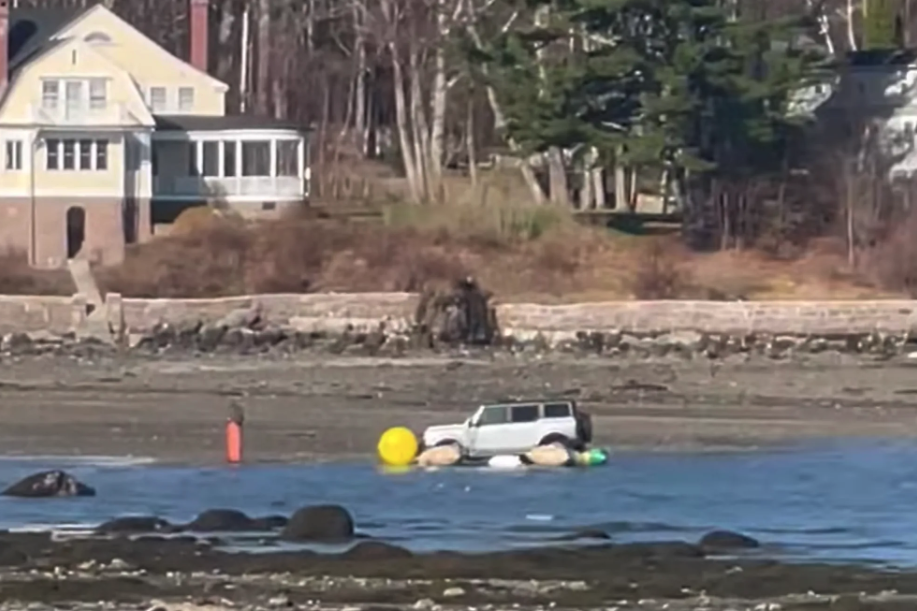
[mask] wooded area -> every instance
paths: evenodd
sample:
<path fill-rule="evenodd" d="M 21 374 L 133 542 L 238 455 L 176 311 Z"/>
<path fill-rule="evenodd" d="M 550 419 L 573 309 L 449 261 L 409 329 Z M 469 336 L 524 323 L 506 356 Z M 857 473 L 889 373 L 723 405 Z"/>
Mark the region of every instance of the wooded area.
<path fill-rule="evenodd" d="M 847 221 L 851 249 L 867 245 L 894 214 L 876 195 L 889 189 L 877 163 L 867 164 L 860 153 L 867 129 L 863 120 L 843 144 L 821 142 L 805 114 L 792 112 L 795 94 L 819 84 L 832 85 L 848 50 L 907 47 L 917 31 L 910 0 L 213 0 L 211 7 L 211 72 L 231 86 L 229 109 L 293 119 L 313 128 L 313 175 L 333 174 L 337 166 L 382 159 L 405 177 L 408 198 L 419 205 L 434 205 L 444 200 L 443 174 L 460 171 L 475 182 L 481 163 L 497 154 L 526 160 L 518 164 L 533 204 L 592 208 L 631 203 L 644 176 L 658 182 L 658 191 L 685 199 L 685 234 L 695 247 L 738 248 L 757 243 L 801 240 Z M 188 0 L 104 0 L 107 5 L 177 55 L 188 55 Z M 20 0 L 20 5 L 81 4 L 73 0 Z"/>

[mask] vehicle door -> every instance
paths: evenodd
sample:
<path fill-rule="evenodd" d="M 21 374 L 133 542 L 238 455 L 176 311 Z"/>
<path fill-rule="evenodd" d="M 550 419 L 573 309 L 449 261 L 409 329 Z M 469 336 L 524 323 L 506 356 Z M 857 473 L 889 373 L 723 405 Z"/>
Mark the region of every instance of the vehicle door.
<path fill-rule="evenodd" d="M 540 416 L 540 404 L 519 404 L 510 406 L 510 423 L 504 442 L 506 449 L 511 452 L 525 452 L 538 445 L 541 438 L 539 422 Z"/>
<path fill-rule="evenodd" d="M 493 455 L 503 451 L 503 444 L 502 439 L 506 437 L 509 426 L 508 406 L 496 405 L 483 407 L 472 424 L 471 433 L 471 442 L 468 448 L 473 455 Z"/>
<path fill-rule="evenodd" d="M 543 436 L 553 433 L 561 434 L 572 440 L 576 440 L 576 422 L 573 416 L 572 405 L 568 402 L 553 402 L 551 403 L 546 403 L 543 408 L 543 418 L 541 422 L 541 432 Z"/>

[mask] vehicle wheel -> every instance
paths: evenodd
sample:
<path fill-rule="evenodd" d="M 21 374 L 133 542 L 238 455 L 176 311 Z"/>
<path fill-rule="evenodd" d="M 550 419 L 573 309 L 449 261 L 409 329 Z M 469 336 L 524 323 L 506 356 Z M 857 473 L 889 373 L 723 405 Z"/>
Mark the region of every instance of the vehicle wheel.
<path fill-rule="evenodd" d="M 573 444 L 569 438 L 559 433 L 553 433 L 546 436 L 539 442 L 539 446 L 542 446 L 554 444 L 559 444 L 566 448 L 572 448 Z"/>
<path fill-rule="evenodd" d="M 591 416 L 588 412 L 580 411 L 577 421 L 577 436 L 585 443 L 589 443 L 592 441 L 593 433 L 593 429 Z"/>

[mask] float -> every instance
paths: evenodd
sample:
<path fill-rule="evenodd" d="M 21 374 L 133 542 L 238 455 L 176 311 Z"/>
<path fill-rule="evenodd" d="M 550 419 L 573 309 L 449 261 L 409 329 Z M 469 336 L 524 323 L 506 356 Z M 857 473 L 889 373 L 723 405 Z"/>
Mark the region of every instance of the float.
<path fill-rule="evenodd" d="M 464 456 L 459 446 L 454 444 L 449 444 L 422 449 L 414 433 L 405 427 L 394 427 L 385 431 L 380 438 L 377 447 L 378 456 L 382 464 L 388 468 L 463 466 L 488 467 L 498 469 L 514 469 L 532 467 L 581 467 L 605 465 L 608 460 L 608 452 L 603 449 L 595 448 L 580 452 L 560 444 L 549 444 L 536 447 L 524 453 L 499 455 L 486 458 L 475 458 Z"/>

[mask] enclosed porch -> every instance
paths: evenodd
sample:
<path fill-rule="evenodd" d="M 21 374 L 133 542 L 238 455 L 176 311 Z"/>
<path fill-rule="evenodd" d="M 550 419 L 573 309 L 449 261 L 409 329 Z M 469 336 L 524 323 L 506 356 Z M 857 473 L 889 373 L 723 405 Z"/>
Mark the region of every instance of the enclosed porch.
<path fill-rule="evenodd" d="M 301 200 L 308 196 L 308 162 L 305 134 L 294 128 L 275 125 L 239 126 L 226 125 L 235 117 L 200 117 L 182 118 L 180 123 L 196 129 L 161 129 L 161 118 L 157 117 L 157 130 L 152 137 L 153 199 L 158 200 L 224 200 L 228 202 L 275 202 Z M 201 120 L 209 124 L 213 129 L 200 129 Z"/>

